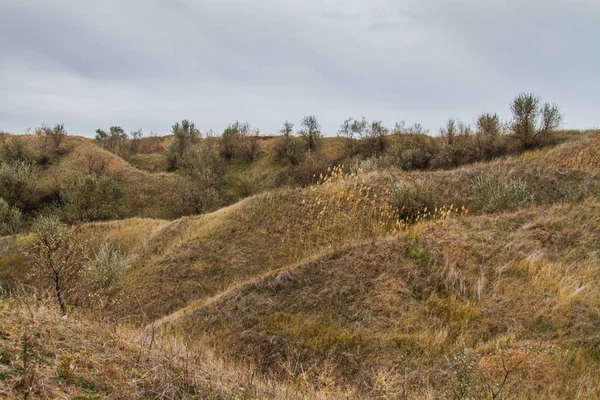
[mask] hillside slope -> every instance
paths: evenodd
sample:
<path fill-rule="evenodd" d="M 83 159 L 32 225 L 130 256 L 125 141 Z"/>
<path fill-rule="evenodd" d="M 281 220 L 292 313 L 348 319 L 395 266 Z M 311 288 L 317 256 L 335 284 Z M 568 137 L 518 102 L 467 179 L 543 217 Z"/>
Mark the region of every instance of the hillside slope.
<path fill-rule="evenodd" d="M 388 396 L 394 390 L 406 390 L 410 397 L 432 393 L 447 398 L 460 389 L 457 378 L 472 380 L 466 396 L 485 397 L 488 384 L 502 381 L 502 359 L 513 366 L 525 360 L 503 390 L 505 396 L 557 398 L 594 398 L 600 395 L 598 352 L 600 348 L 600 324 L 597 313 L 600 306 L 600 203 L 593 201 L 577 205 L 562 205 L 498 215 L 446 220 L 415 227 L 402 235 L 333 251 L 251 281 L 217 299 L 168 321 L 168 327 L 192 339 L 207 340 L 228 357 L 252 361 L 264 371 L 282 376 L 305 374 L 317 385 L 325 378 L 358 386 L 361 390 Z M 468 368 L 470 376 L 458 377 L 454 368 Z M 387 373 L 392 380 L 386 389 L 380 381 Z M 457 356 L 464 365 L 451 364 Z"/>

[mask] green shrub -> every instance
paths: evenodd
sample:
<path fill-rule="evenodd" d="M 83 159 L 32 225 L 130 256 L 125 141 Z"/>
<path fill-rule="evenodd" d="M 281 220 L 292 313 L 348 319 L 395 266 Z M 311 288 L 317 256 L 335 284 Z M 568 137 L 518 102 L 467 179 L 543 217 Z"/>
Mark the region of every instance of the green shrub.
<path fill-rule="evenodd" d="M 223 178 L 226 168 L 226 164 L 219 154 L 217 150 L 207 146 L 199 145 L 195 145 L 188 148 L 184 153 L 182 158 L 179 163 L 179 177 L 175 192 L 177 214 L 182 215 L 201 214 L 215 209 L 223 204 L 221 189 L 223 185 Z"/>
<path fill-rule="evenodd" d="M 307 116 L 303 119 L 301 124 L 302 128 L 299 132 L 300 136 L 304 139 L 309 150 L 313 151 L 317 149 L 320 145 L 323 139 L 323 135 L 321 131 L 321 127 L 316 116 L 312 115 L 311 116 Z"/>
<path fill-rule="evenodd" d="M 101 175 L 92 174 L 73 179 L 60 193 L 60 199 L 64 206 L 65 219 L 72 222 L 79 221 L 88 221 L 105 220 L 119 218 L 122 210 L 122 199 L 123 195 L 122 186 L 120 182 L 110 177 Z"/>
<path fill-rule="evenodd" d="M 221 137 L 221 154 L 225 159 L 230 160 L 235 158 L 244 159 L 251 162 L 255 160 L 259 154 L 260 148 L 258 141 L 259 134 L 259 130 L 253 128 L 250 124 L 237 121 L 225 129 Z"/>
<path fill-rule="evenodd" d="M 356 174 L 361 173 L 367 173 L 376 171 L 381 168 L 382 162 L 382 157 L 373 156 L 365 159 L 355 159 L 351 165 L 350 169 L 352 173 Z"/>
<path fill-rule="evenodd" d="M 12 234 L 18 231 L 22 225 L 22 214 L 20 210 L 15 207 L 10 206 L 4 199 L 0 197 L 0 235 Z"/>
<path fill-rule="evenodd" d="M 398 216 L 401 219 L 407 221 L 412 221 L 416 219 L 419 214 L 423 214 L 425 209 L 432 210 L 434 206 L 434 201 L 432 192 L 427 184 L 423 182 L 417 182 L 414 186 L 410 186 L 395 182 L 390 188 L 392 204 L 397 208 Z"/>
<path fill-rule="evenodd" d="M 57 124 L 53 127 L 43 126 L 36 130 L 36 134 L 42 138 L 42 146 L 41 153 L 38 158 L 38 162 L 40 165 L 44 165 L 54 161 L 56 158 L 64 152 L 64 148 L 61 146 L 67 134 L 63 124 Z"/>
<path fill-rule="evenodd" d="M 209 186 L 217 187 L 220 183 L 220 181 L 226 170 L 226 164 L 217 151 L 210 148 L 199 145 L 195 145 L 187 149 L 184 153 L 179 165 L 179 173 L 194 180 L 198 183 L 208 187 Z"/>
<path fill-rule="evenodd" d="M 27 253 L 30 258 L 33 272 L 37 282 L 45 284 L 50 289 L 54 291 L 62 313 L 66 315 L 71 296 L 80 283 L 80 273 L 84 264 L 87 260 L 87 249 L 84 242 L 78 236 L 76 228 L 64 225 L 56 215 L 38 217 L 33 224 L 32 231 L 32 241 Z"/>
<path fill-rule="evenodd" d="M 394 165 L 404 170 L 408 171 L 418 169 L 425 169 L 429 168 L 434 157 L 440 149 L 434 138 L 431 137 L 424 133 L 418 133 L 416 134 L 406 134 L 396 135 L 392 144 L 386 156 L 389 164 Z"/>
<path fill-rule="evenodd" d="M 220 191 L 213 187 L 207 186 L 188 177 L 183 176 L 179 179 L 175 189 L 176 202 L 174 206 L 177 211 L 176 215 L 196 215 L 215 210 L 221 206 L 224 202 Z"/>
<path fill-rule="evenodd" d="M 474 162 L 479 159 L 479 154 L 476 136 L 472 134 L 471 126 L 462 122 L 450 118 L 445 127 L 440 130 L 439 146 L 431 162 L 431 166 L 436 169 L 443 168 L 454 168 L 458 166 Z"/>
<path fill-rule="evenodd" d="M 172 131 L 174 138 L 167 152 L 167 156 L 168 170 L 173 171 L 178 169 L 185 153 L 188 149 L 198 143 L 198 142 L 201 137 L 201 132 L 196 128 L 195 123 L 188 120 L 184 120 L 180 123 L 178 122 L 172 126 Z"/>
<path fill-rule="evenodd" d="M 311 152 L 306 154 L 305 158 L 300 164 L 281 171 L 278 178 L 278 184 L 281 185 L 291 184 L 295 185 L 308 186 L 317 183 L 321 174 L 325 175 L 328 169 L 338 164 L 338 162 L 329 160 L 315 152 Z"/>
<path fill-rule="evenodd" d="M 83 273 L 85 288 L 89 298 L 93 301 L 100 302 L 103 306 L 113 290 L 117 288 L 122 281 L 129 266 L 129 261 L 126 255 L 119 250 L 107 244 L 103 244 L 99 249 L 84 266 L 82 273 Z"/>
<path fill-rule="evenodd" d="M 36 185 L 39 169 L 35 164 L 29 161 L 13 161 L 0 164 L 0 192 L 7 203 L 20 209 L 26 209 L 32 207 L 37 201 L 37 189 Z"/>
<path fill-rule="evenodd" d="M 284 136 L 278 140 L 275 146 L 275 151 L 277 159 L 281 161 L 286 161 L 295 166 L 300 164 L 303 160 L 305 156 L 306 151 L 304 146 L 300 139 L 292 136 Z"/>
<path fill-rule="evenodd" d="M 483 160 L 488 160 L 499 156 L 504 155 L 508 152 L 508 147 L 505 139 L 507 135 L 504 135 L 504 127 L 498 114 L 484 113 L 478 117 L 476 137 L 479 157 Z"/>
<path fill-rule="evenodd" d="M 1 155 L 1 160 L 6 163 L 27 162 L 32 164 L 36 163 L 36 158 L 34 154 L 27 147 L 24 138 L 21 137 L 6 135 L 10 137 L 4 139 L 2 144 Z"/>
<path fill-rule="evenodd" d="M 258 182 L 254 177 L 246 175 L 242 175 L 238 177 L 235 183 L 235 190 L 239 196 L 239 197 L 243 198 L 251 196 L 258 192 Z"/>
<path fill-rule="evenodd" d="M 474 179 L 473 184 L 475 199 L 475 207 L 480 210 L 486 212 L 493 212 L 516 209 L 525 205 L 533 201 L 533 197 L 527 187 L 526 183 L 517 177 L 504 178 L 502 174 L 496 171 L 492 171 Z"/>
<path fill-rule="evenodd" d="M 168 171 L 168 166 L 166 157 L 162 154 L 147 154 L 141 153 L 132 155 L 128 160 L 131 165 L 137 169 L 153 173 L 164 172 Z"/>
<path fill-rule="evenodd" d="M 126 149 L 125 145 L 128 138 L 123 128 L 119 126 L 113 126 L 109 128 L 109 133 L 101 129 L 97 129 L 95 139 L 101 146 L 103 148 L 109 151 L 118 156 L 123 156 Z"/>

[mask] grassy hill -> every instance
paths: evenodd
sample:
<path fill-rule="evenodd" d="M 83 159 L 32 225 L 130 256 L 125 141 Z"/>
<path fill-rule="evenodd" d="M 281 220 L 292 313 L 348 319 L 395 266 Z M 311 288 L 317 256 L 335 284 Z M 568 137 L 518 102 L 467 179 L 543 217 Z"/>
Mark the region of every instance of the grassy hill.
<path fill-rule="evenodd" d="M 592 132 L 563 134 L 557 145 L 448 169 L 406 171 L 374 159 L 375 167 L 349 174 L 354 158 L 347 153 L 347 143 L 339 138 L 325 140 L 317 185 L 285 184 L 282 178 L 298 171 L 276 158 L 277 137 L 259 141 L 262 151 L 254 162 L 229 162 L 224 169 L 222 184 L 231 201 L 249 197 L 206 214 L 176 218 L 182 174 L 142 171 L 129 163 L 84 138 L 68 137 L 62 154 L 42 168 L 37 182 L 46 198 L 75 176 L 101 167 L 103 174 L 122 182 L 125 219 L 79 224 L 76 234 L 94 256 L 107 245 L 124 259 L 119 279 L 99 302 L 88 298 L 85 285 L 73 288 L 73 312 L 64 321 L 49 302 L 38 300 L 45 291 L 31 263 L 31 248 L 36 236 L 26 229 L 16 235 L 0 237 L 0 281 L 5 290 L 0 299 L 2 318 L 11 322 L 0 331 L 0 349 L 9 359 L 0 366 L 0 396 L 21 394 L 30 370 L 36 370 L 39 396 L 81 396 L 85 398 L 281 398 L 366 398 L 595 398 L 600 396 L 600 342 L 597 310 L 600 306 L 600 136 Z M 43 357 L 30 364 L 20 362 L 27 326 L 32 327 L 33 343 Z M 167 139 L 151 155 L 150 165 L 167 154 Z M 120 345 L 114 359 L 102 344 L 112 339 Z M 27 137 L 28 146 L 35 152 L 37 137 Z M 328 167 L 329 163 L 347 163 L 344 169 Z M 79 354 L 73 368 L 66 358 Z M 25 283 L 25 294 L 11 294 Z"/>
<path fill-rule="evenodd" d="M 403 389 L 412 397 L 434 393 L 447 398 L 462 390 L 460 379 L 469 380 L 468 396 L 486 397 L 488 382 L 501 382 L 502 372 L 501 358 L 512 367 L 524 360 L 503 391 L 506 396 L 571 398 L 584 395 L 591 398 L 599 396 L 596 361 L 600 328 L 597 315 L 600 298 L 599 274 L 600 204 L 595 201 L 582 204 L 535 208 L 514 213 L 447 220 L 416 226 L 400 235 L 328 252 L 253 280 L 167 322 L 186 337 L 209 342 L 229 357 L 252 360 L 262 371 L 283 375 L 304 376 L 317 386 L 323 378 L 354 385 L 363 390 L 386 396 Z M 380 380 L 387 377 L 387 386 Z"/>

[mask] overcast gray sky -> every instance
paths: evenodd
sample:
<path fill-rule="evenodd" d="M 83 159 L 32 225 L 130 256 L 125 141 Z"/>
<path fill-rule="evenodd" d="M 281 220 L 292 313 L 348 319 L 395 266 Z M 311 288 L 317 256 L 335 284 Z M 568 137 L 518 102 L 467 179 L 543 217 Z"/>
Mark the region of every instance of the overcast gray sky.
<path fill-rule="evenodd" d="M 139 129 L 167 134 L 173 122 L 186 118 L 194 120 L 202 130 L 212 129 L 218 132 L 235 119 L 249 122 L 266 133 L 277 132 L 286 118 L 296 123 L 306 114 L 318 115 L 325 133 L 333 135 L 344 118 L 363 115 L 393 125 L 395 121 L 421 122 L 435 134 L 449 116 L 472 122 L 480 111 L 495 111 L 508 118 L 510 100 L 520 91 L 532 91 L 563 108 L 566 127 L 600 127 L 600 0 L 458 0 L 454 1 L 339 0 L 0 0 L 0 129 L 17 132 L 46 123 L 64 122 L 70 133 L 91 136 L 96 128 L 119 124 L 127 130 Z"/>

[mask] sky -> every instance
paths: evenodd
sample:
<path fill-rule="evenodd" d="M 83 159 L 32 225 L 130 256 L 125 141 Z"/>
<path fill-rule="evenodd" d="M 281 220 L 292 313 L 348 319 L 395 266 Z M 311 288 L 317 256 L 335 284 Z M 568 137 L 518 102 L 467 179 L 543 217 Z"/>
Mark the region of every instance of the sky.
<path fill-rule="evenodd" d="M 600 1 L 594 0 L 409 0 L 109 0 L 97 1 L 65 0 L 0 0 L 0 130 L 19 133 L 44 124 L 64 123 L 70 134 L 93 136 L 96 129 L 119 125 L 127 131 L 141 129 L 165 135 L 176 120 L 192 119 L 200 129 L 220 132 L 235 120 L 246 121 L 266 134 L 277 133 L 286 119 L 298 124 L 304 115 L 317 115 L 326 135 L 334 135 L 345 118 L 365 116 L 393 128 L 394 122 L 421 123 L 435 135 L 448 118 L 457 118 L 472 124 L 480 112 L 497 112 L 504 118 L 510 118 L 509 102 L 520 92 L 533 92 L 562 107 L 565 128 L 600 128 Z"/>

